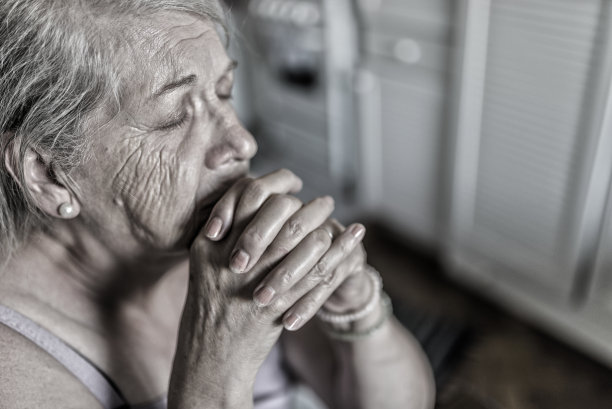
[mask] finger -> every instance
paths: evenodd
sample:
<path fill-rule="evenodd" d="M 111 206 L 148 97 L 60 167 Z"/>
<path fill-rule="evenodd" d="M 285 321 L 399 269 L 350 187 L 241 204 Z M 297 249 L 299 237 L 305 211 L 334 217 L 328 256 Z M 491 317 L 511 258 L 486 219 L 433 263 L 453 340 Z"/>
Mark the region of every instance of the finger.
<path fill-rule="evenodd" d="M 326 230 L 332 239 L 332 241 L 337 237 L 338 237 L 345 231 L 345 227 L 336 220 L 337 219 L 330 218 L 325 221 L 321 226 L 322 227 Z"/>
<path fill-rule="evenodd" d="M 259 259 L 261 255 L 276 236 L 283 226 L 286 220 L 299 209 L 302 207 L 302 202 L 293 196 L 285 195 L 272 195 L 263 205 L 238 238 L 230 257 L 230 267 L 234 273 L 242 273 L 248 271 Z"/>
<path fill-rule="evenodd" d="M 303 248 L 301 244 L 269 274 L 263 280 L 254 293 L 254 300 L 258 305 L 263 306 L 272 303 L 274 297 L 291 293 L 293 298 L 297 300 L 296 295 L 300 297 L 313 288 L 327 277 L 332 275 L 336 267 L 352 250 L 362 239 L 365 229 L 361 224 L 354 224 L 335 240 L 327 251 L 309 270 L 297 269 L 294 263 L 294 253 Z M 330 231 L 322 227 L 316 230 L 325 230 L 328 235 Z"/>
<path fill-rule="evenodd" d="M 280 169 L 262 177 L 252 180 L 245 188 L 235 209 L 234 219 L 238 222 L 250 219 L 255 213 L 272 194 L 283 194 L 296 193 L 300 191 L 303 185 L 301 179 L 292 172 L 286 169 Z"/>
<path fill-rule="evenodd" d="M 294 331 L 300 328 L 313 317 L 329 296 L 341 283 L 345 277 L 341 275 L 342 271 L 338 272 L 337 266 L 341 264 L 352 252 L 364 237 L 365 229 L 362 224 L 353 224 L 340 235 L 325 254 L 300 282 L 295 285 L 295 290 L 304 295 L 283 315 L 283 323 L 286 329 Z"/>
<path fill-rule="evenodd" d="M 226 193 L 219 199 L 213 208 L 204 229 L 205 234 L 209 239 L 217 241 L 222 239 L 225 234 L 228 230 L 233 220 L 233 211 L 241 195 L 247 184 L 251 182 L 253 178 L 243 178 L 230 187 Z"/>
<path fill-rule="evenodd" d="M 269 305 L 276 294 L 281 294 L 290 288 L 311 270 L 330 247 L 332 241 L 327 231 L 321 227 L 309 233 L 303 241 L 299 243 L 295 249 L 277 266 L 274 269 L 255 290 L 253 295 L 255 303 L 261 307 Z"/>
<path fill-rule="evenodd" d="M 253 264 L 253 271 L 261 269 L 269 269 L 276 264 L 299 244 L 304 238 L 308 234 L 326 222 L 329 216 L 334 211 L 334 200 L 329 196 L 324 196 L 312 200 L 296 212 L 285 222 L 280 231 L 261 255 L 259 264 Z M 326 230 L 332 230 L 333 226 L 328 229 L 325 225 Z"/>
<path fill-rule="evenodd" d="M 293 305 L 284 315 L 282 320 L 285 328 L 291 331 L 297 330 L 314 317 L 317 313 L 329 300 L 348 277 L 353 277 L 350 273 L 354 271 L 344 267 L 340 268 L 329 282 L 321 282 L 296 302 Z M 363 287 L 358 294 L 360 299 L 367 294 L 362 292 L 369 291 L 368 300 L 372 295 L 372 286 Z"/>
<path fill-rule="evenodd" d="M 267 275 L 254 292 L 254 299 L 260 306 L 264 306 L 269 302 L 268 298 L 277 293 L 283 293 L 300 280 L 308 271 L 298 271 L 292 268 L 291 261 L 295 258 L 300 259 L 301 255 L 289 253 L 294 249 L 286 249 L 281 246 L 278 250 L 271 250 L 275 258 L 280 259 L 288 253 L 290 254 L 283 262 Z M 326 219 L 318 229 L 327 234 L 331 242 L 343 232 L 343 227 L 332 219 Z M 268 259 L 266 262 L 272 264 Z M 265 291 L 261 288 L 266 287 Z M 255 297 L 258 292 L 260 295 Z"/>
<path fill-rule="evenodd" d="M 294 193 L 300 190 L 302 186 L 301 180 L 293 173 L 285 169 L 281 169 L 256 179 L 250 178 L 245 178 L 240 180 L 231 187 L 215 205 L 212 210 L 204 229 L 206 235 L 209 239 L 217 241 L 223 239 L 232 226 L 237 220 L 236 215 L 236 211 L 242 202 L 248 202 L 256 211 L 271 194 L 279 194 Z"/>

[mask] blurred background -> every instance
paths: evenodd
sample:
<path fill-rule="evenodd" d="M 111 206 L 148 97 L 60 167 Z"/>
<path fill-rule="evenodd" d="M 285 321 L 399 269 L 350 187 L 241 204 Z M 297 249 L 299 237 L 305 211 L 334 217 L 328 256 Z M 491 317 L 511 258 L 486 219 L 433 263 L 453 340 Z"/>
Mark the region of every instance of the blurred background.
<path fill-rule="evenodd" d="M 257 138 L 260 149 L 252 168 L 257 174 L 287 166 L 305 180 L 304 200 L 328 193 L 336 197 L 336 216 L 343 221 L 366 220 L 368 229 L 367 247 L 372 264 L 380 269 L 399 315 L 421 340 L 437 372 L 440 408 L 559 408 L 612 407 L 612 241 L 612 34 L 612 1 L 601 0 L 227 0 L 232 19 L 231 53 L 239 62 L 234 100 L 241 119 Z"/>

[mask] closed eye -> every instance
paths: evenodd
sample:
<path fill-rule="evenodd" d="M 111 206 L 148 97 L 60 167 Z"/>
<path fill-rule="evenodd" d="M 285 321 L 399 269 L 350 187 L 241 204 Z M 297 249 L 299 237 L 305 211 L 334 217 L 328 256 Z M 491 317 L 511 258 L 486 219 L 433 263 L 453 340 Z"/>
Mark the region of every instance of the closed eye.
<path fill-rule="evenodd" d="M 187 122 L 188 116 L 186 112 L 184 112 L 177 118 L 172 118 L 168 121 L 157 127 L 156 128 L 157 130 L 162 131 L 166 131 L 179 128 L 181 127 Z"/>

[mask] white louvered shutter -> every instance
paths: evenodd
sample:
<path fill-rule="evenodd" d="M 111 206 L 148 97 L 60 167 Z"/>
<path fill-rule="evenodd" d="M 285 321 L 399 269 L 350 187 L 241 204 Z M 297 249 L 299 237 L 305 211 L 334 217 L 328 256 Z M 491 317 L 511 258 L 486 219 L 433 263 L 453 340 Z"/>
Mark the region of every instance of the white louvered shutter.
<path fill-rule="evenodd" d="M 581 216 L 582 191 L 580 185 L 591 170 L 592 147 L 597 136 L 592 123 L 593 100 L 598 91 L 601 56 L 607 22 L 603 12 L 608 6 L 606 1 L 584 0 L 499 0 L 488 2 L 475 2 L 488 6 L 486 34 L 482 48 L 482 72 L 476 71 L 464 79 L 462 92 L 477 96 L 479 117 L 464 107 L 459 108 L 461 115 L 478 119 L 474 127 L 464 127 L 457 144 L 470 144 L 470 153 L 458 159 L 459 166 L 472 174 L 455 178 L 454 201 L 463 204 L 464 210 L 453 214 L 460 246 L 480 258 L 493 261 L 490 275 L 500 274 L 547 288 L 557 295 L 568 296 L 575 278 L 579 235 L 577 224 Z"/>

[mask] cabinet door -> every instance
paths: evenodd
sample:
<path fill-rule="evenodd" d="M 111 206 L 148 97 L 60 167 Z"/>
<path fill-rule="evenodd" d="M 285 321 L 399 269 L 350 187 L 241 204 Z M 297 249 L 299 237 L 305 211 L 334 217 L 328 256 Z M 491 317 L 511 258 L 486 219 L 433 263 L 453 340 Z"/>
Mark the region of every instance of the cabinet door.
<path fill-rule="evenodd" d="M 362 186 L 366 202 L 376 216 L 401 233 L 430 247 L 436 247 L 439 238 L 440 202 L 440 185 L 443 139 L 447 104 L 450 45 L 450 25 L 452 21 L 452 3 L 448 0 L 424 1 L 379 1 L 361 0 L 359 5 L 363 23 L 361 69 L 357 85 L 359 106 L 360 132 L 362 136 Z"/>
<path fill-rule="evenodd" d="M 363 176 L 366 198 L 370 208 L 384 221 L 410 237 L 432 246 L 437 242 L 439 206 L 440 155 L 444 105 L 444 76 L 440 74 L 402 77 L 390 75 L 393 66 L 382 67 L 370 63 L 370 70 L 361 72 L 361 89 L 367 84 L 367 92 L 361 96 L 360 113 L 364 160 Z"/>
<path fill-rule="evenodd" d="M 608 325 L 612 316 L 612 182 L 609 188 L 607 203 L 607 208 L 604 220 L 601 229 L 601 234 L 594 266 L 594 276 L 590 288 L 589 300 L 588 305 L 590 311 L 595 311 L 595 315 L 599 323 L 605 325 L 609 330 L 612 333 L 612 329 Z M 608 155 L 609 171 L 612 172 L 612 142 L 609 142 L 607 148 Z M 609 130 L 612 134 L 612 118 L 610 118 Z M 608 338 L 612 339 L 612 335 Z"/>
<path fill-rule="evenodd" d="M 462 15 L 464 19 L 463 44 L 455 123 L 454 165 L 452 174 L 449 253 L 452 261 L 464 265 L 481 279 L 510 282 L 527 291 L 536 291 L 553 299 L 565 300 L 570 296 L 579 272 L 582 258 L 593 245 L 601 215 L 605 188 L 592 179 L 604 165 L 598 148 L 602 142 L 602 124 L 610 80 L 609 1 L 543 0 L 492 1 L 471 0 L 463 3 Z"/>

